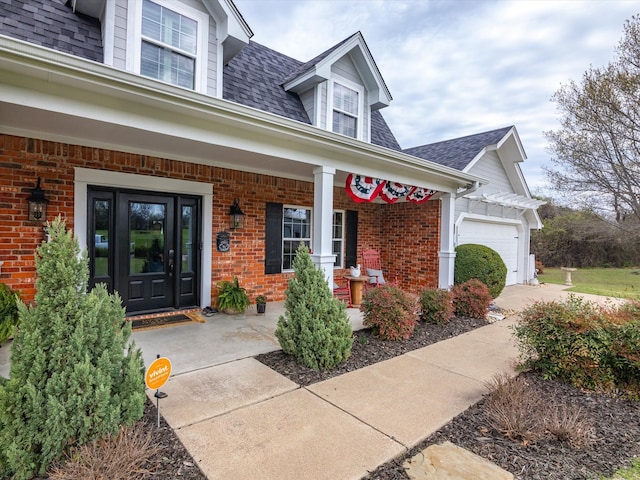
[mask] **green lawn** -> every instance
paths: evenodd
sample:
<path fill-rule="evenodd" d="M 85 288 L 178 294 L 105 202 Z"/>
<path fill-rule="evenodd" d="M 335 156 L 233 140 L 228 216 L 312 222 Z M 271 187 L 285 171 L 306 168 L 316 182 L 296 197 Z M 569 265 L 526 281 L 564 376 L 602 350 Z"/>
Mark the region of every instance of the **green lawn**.
<path fill-rule="evenodd" d="M 601 295 L 615 297 L 640 299 L 640 269 L 636 268 L 623 269 L 607 268 L 587 268 L 583 269 L 578 269 L 572 273 L 572 279 L 573 287 L 567 289 L 572 292 Z M 560 270 L 560 268 L 544 268 L 544 273 L 537 276 L 540 282 L 556 284 L 564 284 L 565 280 L 565 272 Z"/>
<path fill-rule="evenodd" d="M 603 480 L 609 479 L 612 480 L 640 480 L 640 460 L 636 460 L 630 467 L 623 469 L 619 470 L 611 477 L 603 477 Z"/>

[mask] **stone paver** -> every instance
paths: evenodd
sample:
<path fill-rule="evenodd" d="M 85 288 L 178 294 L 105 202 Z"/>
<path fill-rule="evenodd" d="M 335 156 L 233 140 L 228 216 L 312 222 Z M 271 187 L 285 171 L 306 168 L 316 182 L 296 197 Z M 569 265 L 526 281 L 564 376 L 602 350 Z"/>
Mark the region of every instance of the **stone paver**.
<path fill-rule="evenodd" d="M 430 446 L 404 463 L 405 470 L 411 480 L 514 480 L 513 475 L 485 459 L 449 442 L 445 442 L 442 444 Z"/>
<path fill-rule="evenodd" d="M 357 480 L 380 464 L 390 460 L 403 452 L 404 448 L 398 443 L 317 397 L 305 389 L 299 389 L 265 401 L 177 430 L 177 434 L 209 480 L 298 480 L 303 479 L 326 480 Z"/>

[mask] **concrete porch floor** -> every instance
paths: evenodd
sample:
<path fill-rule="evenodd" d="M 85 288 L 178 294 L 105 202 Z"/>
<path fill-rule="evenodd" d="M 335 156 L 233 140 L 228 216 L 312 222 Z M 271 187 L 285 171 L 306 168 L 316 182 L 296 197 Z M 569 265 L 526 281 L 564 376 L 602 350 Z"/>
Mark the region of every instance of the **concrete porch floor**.
<path fill-rule="evenodd" d="M 268 302 L 265 315 L 257 315 L 255 305 L 251 305 L 243 314 L 231 315 L 220 313 L 205 318 L 205 323 L 192 323 L 169 327 L 134 332 L 132 338 L 142 350 L 146 367 L 159 356 L 168 357 L 172 364 L 172 375 L 175 375 L 250 357 L 280 349 L 280 346 L 274 334 L 279 317 L 284 313 L 284 302 Z M 347 309 L 353 330 L 362 329 L 362 313 L 357 309 L 351 308 Z"/>
<path fill-rule="evenodd" d="M 243 314 L 231 315 L 220 313 L 205 318 L 205 323 L 190 323 L 148 330 L 133 331 L 132 338 L 142 350 L 145 366 L 149 366 L 158 356 L 168 357 L 172 364 L 172 375 L 184 373 L 237 360 L 280 349 L 279 344 L 274 334 L 279 317 L 284 313 L 284 302 L 268 302 L 265 315 L 257 315 L 255 305 L 251 305 Z M 10 351 L 11 341 L 2 344 L 0 348 L 0 376 L 8 378 L 10 369 Z M 357 308 L 347 309 L 353 330 L 362 329 L 362 314 Z"/>

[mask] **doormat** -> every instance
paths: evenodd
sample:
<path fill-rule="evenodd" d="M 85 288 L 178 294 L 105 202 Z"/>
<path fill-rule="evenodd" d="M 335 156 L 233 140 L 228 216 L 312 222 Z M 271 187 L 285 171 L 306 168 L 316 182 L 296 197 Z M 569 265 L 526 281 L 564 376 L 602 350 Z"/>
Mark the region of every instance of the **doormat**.
<path fill-rule="evenodd" d="M 161 328 L 175 326 L 190 323 L 204 323 L 204 319 L 199 311 L 191 311 L 178 314 L 159 316 L 150 316 L 132 317 L 130 320 L 132 324 L 132 328 L 137 331 Z"/>

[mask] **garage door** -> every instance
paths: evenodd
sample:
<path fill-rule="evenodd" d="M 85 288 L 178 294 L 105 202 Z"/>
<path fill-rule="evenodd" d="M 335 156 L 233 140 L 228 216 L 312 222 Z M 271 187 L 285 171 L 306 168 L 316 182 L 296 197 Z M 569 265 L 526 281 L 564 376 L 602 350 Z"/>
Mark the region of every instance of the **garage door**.
<path fill-rule="evenodd" d="M 511 285 L 517 283 L 518 259 L 518 230 L 516 226 L 510 225 L 481 222 L 467 220 L 462 222 L 459 229 L 458 244 L 480 244 L 488 246 L 499 253 L 504 262 L 507 267 L 506 285 Z"/>

